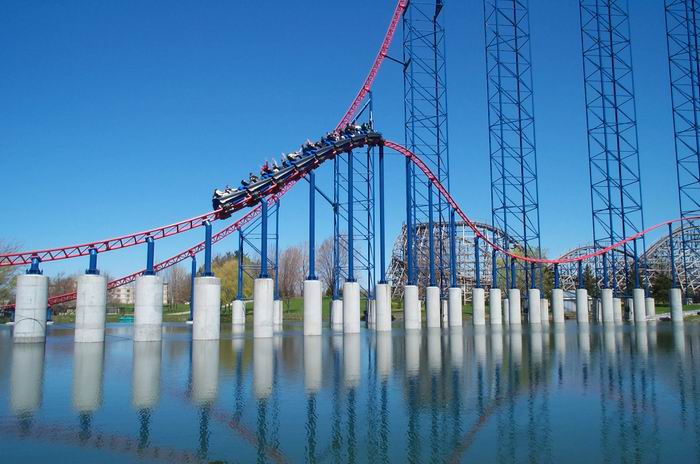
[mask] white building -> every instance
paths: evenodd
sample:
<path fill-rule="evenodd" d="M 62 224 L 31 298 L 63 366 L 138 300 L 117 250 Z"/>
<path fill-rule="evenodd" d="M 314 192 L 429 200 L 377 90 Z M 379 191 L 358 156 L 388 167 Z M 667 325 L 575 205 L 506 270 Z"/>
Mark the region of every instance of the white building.
<path fill-rule="evenodd" d="M 130 305 L 134 304 L 134 298 L 135 292 L 134 285 L 135 284 L 131 283 L 114 289 L 111 292 L 117 304 L 124 305 Z M 163 290 L 162 301 L 164 305 L 168 303 L 168 283 L 164 282 L 163 286 Z"/>

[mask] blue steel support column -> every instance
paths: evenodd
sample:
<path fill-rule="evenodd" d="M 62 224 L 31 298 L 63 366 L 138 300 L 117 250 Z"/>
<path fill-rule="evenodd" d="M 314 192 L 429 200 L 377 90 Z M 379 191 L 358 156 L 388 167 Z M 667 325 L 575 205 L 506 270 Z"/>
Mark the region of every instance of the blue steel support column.
<path fill-rule="evenodd" d="M 261 202 L 261 254 L 261 268 L 259 278 L 268 278 L 268 257 L 267 253 L 268 225 L 268 207 L 266 199 L 262 199 Z"/>
<path fill-rule="evenodd" d="M 238 267 L 237 286 L 237 291 L 236 300 L 242 300 L 243 298 L 244 271 L 243 266 L 243 257 L 244 241 L 243 234 L 242 230 L 239 230 L 239 239 L 238 254 L 237 263 Z"/>
<path fill-rule="evenodd" d="M 340 157 L 337 156 L 334 160 L 334 183 L 333 206 L 333 225 L 334 231 L 333 235 L 334 239 L 333 244 L 333 280 L 332 299 L 337 301 L 340 297 L 340 293 L 339 289 L 341 265 L 340 264 L 340 222 L 339 211 L 340 207 L 339 202 L 340 202 L 339 181 L 340 176 L 339 163 Z"/>
<path fill-rule="evenodd" d="M 516 267 L 517 265 L 516 259 L 511 257 L 510 260 L 511 288 L 515 289 L 518 288 L 517 283 Z"/>
<path fill-rule="evenodd" d="M 146 241 L 147 243 L 147 261 L 146 268 L 143 275 L 155 275 L 154 266 L 154 242 L 152 237 L 147 237 Z"/>
<path fill-rule="evenodd" d="M 584 261 L 580 260 L 577 262 L 578 272 L 578 288 L 583 290 L 584 286 L 583 263 L 583 262 Z"/>
<path fill-rule="evenodd" d="M 475 235 L 474 242 L 475 264 L 475 284 L 476 288 L 481 288 L 480 265 L 479 239 L 479 237 Z"/>
<path fill-rule="evenodd" d="M 677 278 L 675 262 L 675 251 L 674 247 L 673 238 L 672 224 L 668 224 L 669 237 L 670 257 L 671 272 L 672 282 L 672 288 L 677 288 Z"/>
<path fill-rule="evenodd" d="M 315 272 L 315 172 L 311 171 L 309 174 L 310 193 L 309 194 L 309 271 L 308 280 L 317 280 Z"/>
<path fill-rule="evenodd" d="M 594 247 L 604 248 L 642 230 L 644 226 L 639 159 L 633 73 L 628 10 L 628 2 L 624 0 L 579 0 L 586 108 Z M 611 253 L 612 283 L 615 291 L 617 279 L 617 268 L 623 268 L 626 281 L 628 276 L 628 247 L 625 243 L 621 253 Z M 596 275 L 600 275 L 600 269 L 596 269 Z"/>
<path fill-rule="evenodd" d="M 456 231 L 455 214 L 455 210 L 451 208 L 449 217 L 450 223 L 450 286 L 456 289 L 457 285 L 457 264 L 456 241 Z"/>
<path fill-rule="evenodd" d="M 429 206 L 428 211 L 428 226 L 429 248 L 429 286 L 436 286 L 435 273 L 434 233 L 433 220 L 433 187 L 432 183 L 428 183 L 428 202 Z"/>
<path fill-rule="evenodd" d="M 537 288 L 535 276 L 535 265 L 534 263 L 530 263 L 531 282 L 529 283 L 531 284 L 530 288 L 533 289 Z"/>
<path fill-rule="evenodd" d="M 354 215 L 353 217 L 354 209 L 354 189 L 355 191 L 353 180 L 353 159 L 354 157 L 351 151 L 348 155 L 348 236 L 348 263 L 347 282 L 355 282 L 354 271 Z"/>
<path fill-rule="evenodd" d="M 194 283 L 197 272 L 197 268 L 196 255 L 192 254 L 191 257 L 191 285 L 190 298 L 189 317 L 189 321 L 193 321 L 193 313 L 195 301 Z"/>
<path fill-rule="evenodd" d="M 408 2 L 403 15 L 403 37 L 405 145 L 422 159 L 435 175 L 441 184 L 449 190 L 449 164 L 445 39 L 443 0 L 420 0 Z M 411 178 L 413 190 L 411 200 L 412 222 L 416 230 L 428 221 L 428 211 L 434 211 L 433 220 L 437 222 L 438 230 L 442 232 L 449 213 L 449 206 L 436 191 L 432 191 L 432 207 L 426 197 L 428 180 L 420 176 Z M 428 267 L 430 250 L 412 234 L 413 284 L 426 285 L 430 278 Z M 444 250 L 445 246 L 442 237 L 437 245 L 438 251 L 432 272 L 440 276 L 440 287 L 444 291 L 448 284 L 445 278 L 448 266 Z"/>
<path fill-rule="evenodd" d="M 489 145 L 491 180 L 492 224 L 503 232 L 509 243 L 516 243 L 521 246 L 525 255 L 541 256 L 539 210 L 533 92 L 530 50 L 529 14 L 527 2 L 520 0 L 484 0 L 489 132 Z M 534 276 L 524 260 L 522 264 L 526 289 L 530 280 L 534 280 Z M 506 282 L 513 288 L 517 288 L 517 281 L 508 282 L 507 267 L 510 260 L 511 272 L 518 261 L 506 259 Z"/>
<path fill-rule="evenodd" d="M 498 279 L 497 255 L 497 253 L 496 248 L 492 249 L 492 282 L 491 287 L 494 288 L 499 288 Z"/>
<path fill-rule="evenodd" d="M 697 0 L 665 0 L 666 29 L 674 129 L 674 135 L 680 216 L 684 218 L 700 214 L 700 149 L 700 67 L 699 10 L 700 6 Z M 693 290 L 689 285 L 691 281 L 696 281 L 699 270 L 697 265 L 688 267 L 688 261 L 697 262 L 700 252 L 700 242 L 695 231 L 700 225 L 696 220 L 681 221 L 681 244 L 680 249 L 684 279 L 675 278 L 681 288 L 685 279 L 686 294 L 690 296 Z M 673 240 L 671 235 L 669 239 L 672 245 Z"/>
<path fill-rule="evenodd" d="M 94 247 L 89 250 L 89 266 L 85 273 L 91 275 L 99 275 L 99 271 L 97 267 L 97 251 Z"/>
<path fill-rule="evenodd" d="M 640 288 L 639 265 L 637 247 L 637 239 L 633 239 L 633 248 L 634 270 L 634 281 L 635 289 L 639 289 Z"/>
<path fill-rule="evenodd" d="M 406 168 L 406 235 L 407 239 L 406 250 L 407 272 L 407 285 L 414 285 L 415 283 L 414 277 L 413 246 L 413 242 L 412 203 L 412 176 L 413 174 L 410 160 L 406 158 L 405 166 Z"/>
<path fill-rule="evenodd" d="M 605 288 L 609 288 L 608 265 L 607 267 L 607 253 L 602 254 L 603 272 L 603 287 Z"/>
<path fill-rule="evenodd" d="M 279 299 L 279 204 L 278 202 L 275 212 L 275 269 L 274 292 L 274 299 L 277 300 Z"/>
<path fill-rule="evenodd" d="M 40 258 L 36 257 L 31 257 L 31 261 L 30 268 L 26 271 L 26 275 L 27 274 L 39 275 L 43 273 L 40 268 L 40 262 L 41 262 Z"/>
<path fill-rule="evenodd" d="M 208 221 L 204 221 L 205 231 L 205 249 L 204 276 L 209 277 L 214 275 L 212 271 L 212 224 Z"/>
<path fill-rule="evenodd" d="M 379 181 L 380 215 L 380 283 L 384 284 L 386 282 L 385 243 L 385 209 L 384 186 L 384 146 L 383 144 L 379 146 Z"/>
<path fill-rule="evenodd" d="M 559 276 L 560 278 L 559 269 L 559 264 L 554 263 L 554 287 L 555 289 L 559 289 L 560 287 Z"/>

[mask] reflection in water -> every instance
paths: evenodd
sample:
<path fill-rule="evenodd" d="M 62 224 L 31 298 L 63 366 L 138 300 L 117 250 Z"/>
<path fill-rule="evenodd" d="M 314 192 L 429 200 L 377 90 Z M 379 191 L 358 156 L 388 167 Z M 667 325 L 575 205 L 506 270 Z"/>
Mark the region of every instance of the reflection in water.
<path fill-rule="evenodd" d="M 253 384 L 255 396 L 259 399 L 265 399 L 269 397 L 272 392 L 273 378 L 273 365 L 274 361 L 273 354 L 273 342 L 272 338 L 255 338 L 253 342 Z"/>
<path fill-rule="evenodd" d="M 44 369 L 44 357 L 45 347 L 44 343 L 16 343 L 12 348 L 10 395 L 10 411 L 15 415 L 28 418 L 41 406 Z"/>
<path fill-rule="evenodd" d="M 0 412 L 0 434 L 23 436 L 23 440 L 6 440 L 0 446 L 6 461 L 6 451 L 56 439 L 54 423 L 67 422 L 60 438 L 78 445 L 71 455 L 70 447 L 51 448 L 57 455 L 42 458 L 83 462 L 103 452 L 100 437 L 133 421 L 133 412 L 118 408 L 130 377 L 114 374 L 126 365 L 133 369 L 132 404 L 138 410 L 139 428 L 125 431 L 133 455 L 149 460 L 160 446 L 187 446 L 183 460 L 242 462 L 540 462 L 613 462 L 626 461 L 697 462 L 700 458 L 700 376 L 695 358 L 700 346 L 700 325 L 687 322 L 679 327 L 661 322 L 654 324 L 600 325 L 555 324 L 535 328 L 526 324 L 518 330 L 486 326 L 385 333 L 367 331 L 357 334 L 328 333 L 309 338 L 288 330 L 281 338 L 255 339 L 244 334 L 233 334 L 230 342 L 191 342 L 181 337 L 133 344 L 133 355 L 120 360 L 120 348 L 110 349 L 106 362 L 104 344 L 76 344 L 49 339 L 49 346 L 0 344 L 7 352 L 9 381 L 0 384 L 9 390 L 8 401 Z M 65 370 L 53 364 L 65 359 Z M 173 453 L 166 455 L 169 462 L 178 460 Z M 75 412 L 80 413 L 80 426 L 76 427 Z M 73 391 L 59 388 L 71 382 Z M 88 446 L 94 453 L 81 454 Z"/>
<path fill-rule="evenodd" d="M 303 342 L 304 351 L 303 355 L 304 371 L 304 382 L 305 388 L 308 393 L 316 393 L 321 389 L 322 381 L 322 336 L 305 336 Z"/>
<path fill-rule="evenodd" d="M 138 411 L 140 427 L 139 431 L 138 450 L 146 450 L 151 444 L 150 436 L 151 432 L 150 422 L 152 410 L 159 402 L 160 393 L 162 342 L 133 342 L 133 371 L 132 394 L 132 403 Z"/>
<path fill-rule="evenodd" d="M 201 406 L 213 403 L 216 399 L 218 391 L 219 348 L 219 342 L 212 340 L 197 340 L 192 342 L 192 399 L 194 403 Z"/>
<path fill-rule="evenodd" d="M 345 388 L 350 389 L 357 387 L 360 383 L 360 334 L 353 333 L 351 334 L 344 334 L 343 339 L 343 378 Z"/>
<path fill-rule="evenodd" d="M 88 440 L 92 435 L 92 413 L 99 409 L 102 399 L 104 355 L 104 343 L 75 343 L 73 359 L 73 408 L 80 413 L 80 440 Z"/>
<path fill-rule="evenodd" d="M 91 413 L 97 410 L 101 404 L 102 396 L 104 356 L 104 343 L 74 343 L 73 372 L 73 408 L 80 413 Z"/>
<path fill-rule="evenodd" d="M 154 408 L 159 402 L 161 374 L 161 355 L 162 349 L 161 342 L 133 342 L 133 372 L 132 395 L 132 404 L 137 409 L 147 409 Z"/>

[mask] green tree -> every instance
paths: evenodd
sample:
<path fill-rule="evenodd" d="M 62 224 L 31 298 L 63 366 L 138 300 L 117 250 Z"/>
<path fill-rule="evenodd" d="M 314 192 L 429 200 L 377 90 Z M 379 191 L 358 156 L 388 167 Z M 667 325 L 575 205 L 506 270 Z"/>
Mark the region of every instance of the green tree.
<path fill-rule="evenodd" d="M 652 287 L 652 295 L 657 302 L 668 302 L 669 296 L 669 291 L 672 286 L 672 280 L 669 274 L 665 272 L 659 272 L 654 275 L 651 281 Z"/>
<path fill-rule="evenodd" d="M 238 276 L 238 258 L 237 253 L 231 253 L 229 252 L 223 255 L 217 255 L 212 260 L 212 270 L 216 276 L 221 279 L 221 298 L 222 304 L 228 304 L 234 300 L 237 294 Z M 253 279 L 244 273 L 243 280 L 243 292 L 244 298 L 251 298 L 253 291 Z M 252 263 L 248 256 L 243 255 L 244 265 Z"/>
<path fill-rule="evenodd" d="M 14 290 L 16 281 L 16 277 L 19 272 L 19 268 L 15 266 L 11 267 L 0 267 L 0 305 L 8 304 L 14 299 Z M 16 249 L 0 240 L 0 254 L 12 253 Z"/>

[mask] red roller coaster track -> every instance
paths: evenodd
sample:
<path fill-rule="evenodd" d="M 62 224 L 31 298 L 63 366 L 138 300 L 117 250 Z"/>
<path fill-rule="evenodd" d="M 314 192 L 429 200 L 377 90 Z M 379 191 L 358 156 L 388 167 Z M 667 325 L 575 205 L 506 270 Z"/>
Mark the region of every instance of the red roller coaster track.
<path fill-rule="evenodd" d="M 58 248 L 6 254 L 0 255 L 0 266 L 11 266 L 28 264 L 37 256 L 42 262 L 73 258 L 88 255 L 92 247 L 99 252 L 110 251 L 145 243 L 148 236 L 156 240 L 185 232 L 202 226 L 205 221 L 216 221 L 219 215 L 214 211 L 170 225 L 106 240 Z M 424 174 L 467 225 L 488 245 L 510 257 L 524 262 L 542 264 L 558 264 L 576 262 L 600 256 L 665 225 L 684 220 L 700 219 L 700 216 L 669 220 L 650 227 L 605 248 L 601 248 L 588 255 L 559 259 L 543 259 L 519 255 L 503 248 L 489 240 L 466 215 L 444 187 L 420 158 L 401 145 L 390 141 L 384 141 L 385 146 L 398 152 L 412 161 Z M 364 82 L 350 106 L 337 125 L 337 129 L 345 126 L 354 116 L 362 101 L 370 90 L 392 42 L 399 21 L 408 3 L 404 0 L 398 0 L 390 23 L 379 50 Z M 261 213 L 259 204 L 238 220 L 213 236 L 212 241 L 216 243 L 251 221 Z M 155 271 L 161 271 L 202 251 L 205 243 L 201 242 L 191 248 L 156 264 Z M 276 202 L 303 177 L 303 173 L 298 173 L 285 181 L 284 185 L 278 186 L 272 190 L 267 198 L 268 204 Z M 107 288 L 112 289 L 131 282 L 145 271 L 142 270 L 110 282 Z M 74 300 L 76 296 L 75 292 L 49 298 L 49 304 L 59 304 Z"/>

